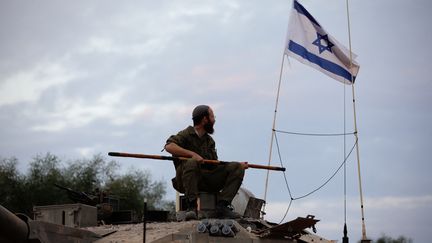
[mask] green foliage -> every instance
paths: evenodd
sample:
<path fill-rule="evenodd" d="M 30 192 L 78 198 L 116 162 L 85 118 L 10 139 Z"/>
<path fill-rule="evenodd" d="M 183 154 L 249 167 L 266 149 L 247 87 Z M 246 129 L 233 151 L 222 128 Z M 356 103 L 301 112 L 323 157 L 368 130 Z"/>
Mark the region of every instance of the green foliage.
<path fill-rule="evenodd" d="M 97 188 L 102 188 L 106 181 L 111 180 L 115 180 L 117 176 L 114 172 L 119 168 L 118 164 L 114 161 L 107 162 L 101 155 L 95 155 L 92 159 L 88 160 L 87 159 L 79 160 L 74 161 L 69 163 L 69 167 L 65 168 L 64 173 L 65 178 L 68 178 L 67 184 L 72 188 L 77 191 L 90 192 Z"/>
<path fill-rule="evenodd" d="M 386 236 L 384 233 L 382 236 L 375 241 L 373 242 L 378 243 L 412 243 L 413 241 L 413 240 L 404 236 L 400 236 L 396 239 L 391 238 L 393 237 Z"/>
<path fill-rule="evenodd" d="M 30 164 L 28 174 L 25 178 L 24 188 L 27 205 L 27 213 L 34 205 L 46 205 L 63 203 L 68 202 L 67 196 L 62 192 L 53 187 L 54 184 L 66 184 L 66 179 L 63 175 L 63 171 L 59 167 L 61 162 L 57 156 L 47 153 L 45 156 L 37 155 Z"/>
<path fill-rule="evenodd" d="M 149 172 L 131 169 L 125 174 L 118 174 L 119 165 L 114 161 L 107 161 L 102 155 L 97 155 L 90 159 L 84 159 L 72 161 L 65 164 L 56 156 L 48 153 L 44 156 L 38 155 L 29 163 L 29 168 L 26 174 L 21 174 L 17 169 L 18 160 L 16 158 L 0 159 L 0 204 L 14 212 L 22 212 L 31 215 L 33 206 L 72 203 L 68 197 L 66 192 L 54 186 L 56 184 L 69 188 L 75 191 L 91 194 L 97 189 L 107 192 L 115 197 L 120 198 L 120 209 L 135 210 L 141 217 L 143 208 L 143 199 L 147 199 L 148 209 L 173 209 L 174 202 L 166 202 L 162 200 L 165 193 L 165 184 L 161 182 L 152 182 Z"/>
<path fill-rule="evenodd" d="M 164 185 L 160 182 L 156 182 L 152 183 L 150 179 L 150 175 L 148 173 L 140 171 L 130 171 L 129 173 L 107 183 L 106 188 L 109 188 L 109 192 L 117 196 L 121 199 L 120 209 L 126 209 L 135 208 L 138 214 L 138 215 L 142 215 L 143 207 L 144 203 L 143 199 L 146 199 L 149 206 L 149 208 L 154 208 L 157 203 L 161 201 L 163 196 L 165 193 L 165 189 Z"/>
<path fill-rule="evenodd" d="M 18 172 L 16 167 L 19 161 L 15 158 L 11 158 L 7 159 L 0 159 L 0 195 L 1 204 L 8 208 L 10 210 L 16 211 L 22 207 L 22 202 L 24 201 L 22 197 L 24 194 L 24 179 L 22 175 Z"/>

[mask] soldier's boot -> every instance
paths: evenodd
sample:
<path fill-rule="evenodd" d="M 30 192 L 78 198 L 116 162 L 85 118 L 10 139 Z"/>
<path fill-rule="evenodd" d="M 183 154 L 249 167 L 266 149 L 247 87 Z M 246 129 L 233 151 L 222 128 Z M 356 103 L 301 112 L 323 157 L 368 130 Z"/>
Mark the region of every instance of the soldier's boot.
<path fill-rule="evenodd" d="M 241 215 L 238 213 L 234 212 L 232 208 L 228 206 L 230 205 L 230 203 L 222 200 L 218 202 L 216 206 L 216 210 L 218 218 L 229 219 L 236 219 L 241 218 Z"/>
<path fill-rule="evenodd" d="M 197 214 L 197 203 L 196 198 L 195 200 L 189 201 L 188 202 L 188 207 L 185 214 L 185 221 L 193 220 L 197 220 L 198 219 Z"/>

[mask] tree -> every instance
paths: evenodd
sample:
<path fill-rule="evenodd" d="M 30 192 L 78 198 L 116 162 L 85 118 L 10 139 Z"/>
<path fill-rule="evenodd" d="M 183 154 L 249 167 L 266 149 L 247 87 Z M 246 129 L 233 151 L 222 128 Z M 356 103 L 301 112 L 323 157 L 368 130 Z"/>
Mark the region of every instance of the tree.
<path fill-rule="evenodd" d="M 92 194 L 96 188 L 115 195 L 121 199 L 120 204 L 121 209 L 128 209 L 138 212 L 138 216 L 142 216 L 143 206 L 143 198 L 147 199 L 149 209 L 160 208 L 169 209 L 173 208 L 173 202 L 166 202 L 162 200 L 166 192 L 164 183 L 151 181 L 150 172 L 137 170 L 132 168 L 125 174 L 118 174 L 119 165 L 114 161 L 107 161 L 102 155 L 96 155 L 89 159 L 84 159 L 72 161 L 65 164 L 55 155 L 48 153 L 44 155 L 37 155 L 30 163 L 28 171 L 25 175 L 19 173 L 17 169 L 18 160 L 16 158 L 0 159 L 0 204 L 14 212 L 23 212 L 30 216 L 32 215 L 33 206 L 37 206 L 57 204 L 72 203 L 65 192 L 57 188 L 53 184 L 58 184 L 62 186 L 70 188 L 75 191 Z"/>
<path fill-rule="evenodd" d="M 149 172 L 137 171 L 129 171 L 128 173 L 113 180 L 107 183 L 105 189 L 114 195 L 118 196 L 121 200 L 120 209 L 135 209 L 139 217 L 142 216 L 143 212 L 144 199 L 146 198 L 149 209 L 153 209 L 157 207 L 158 204 L 161 204 L 163 196 L 166 192 L 165 187 L 161 182 L 152 182 Z"/>
<path fill-rule="evenodd" d="M 375 243 L 412 243 L 413 241 L 413 240 L 404 236 L 400 236 L 396 239 L 391 238 L 393 237 L 386 236 L 384 233 L 382 236 L 375 241 Z"/>
<path fill-rule="evenodd" d="M 9 210 L 16 211 L 21 208 L 23 203 L 22 196 L 24 194 L 24 190 L 23 186 L 24 182 L 24 177 L 18 172 L 16 167 L 19 161 L 13 157 L 11 158 L 4 158 L 0 159 L 0 189 L 1 187 L 0 194 L 0 203 L 9 209 Z"/>
<path fill-rule="evenodd" d="M 117 176 L 115 173 L 119 166 L 115 161 L 111 161 L 107 162 L 103 156 L 99 155 L 95 155 L 92 159 L 88 160 L 88 159 L 77 160 L 72 162 L 69 162 L 69 166 L 64 170 L 64 177 L 67 178 L 67 183 L 71 189 L 72 188 L 77 191 L 90 192 L 97 188 L 102 188 L 108 180 L 113 180 Z"/>
<path fill-rule="evenodd" d="M 60 204 L 68 202 L 67 196 L 62 192 L 58 190 L 54 187 L 54 184 L 66 184 L 66 179 L 63 175 L 63 171 L 59 167 L 61 163 L 60 159 L 56 156 L 48 153 L 45 156 L 37 155 L 30 164 L 30 166 L 24 185 L 26 201 L 28 204 L 25 211 L 32 210 L 32 206 L 41 205 Z"/>

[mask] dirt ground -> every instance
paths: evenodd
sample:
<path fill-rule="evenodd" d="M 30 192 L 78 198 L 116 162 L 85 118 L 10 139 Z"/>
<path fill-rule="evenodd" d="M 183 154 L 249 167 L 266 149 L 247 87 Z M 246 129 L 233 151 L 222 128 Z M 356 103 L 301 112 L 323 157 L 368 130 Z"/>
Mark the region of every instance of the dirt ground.
<path fill-rule="evenodd" d="M 115 231 L 117 231 L 104 237 L 94 242 L 97 243 L 120 243 L 124 242 L 133 243 L 143 243 L 143 224 L 141 223 L 139 224 L 111 225 L 106 225 L 95 227 L 88 227 L 84 229 L 86 229 L 102 235 Z M 189 221 L 185 222 L 146 223 L 146 243 L 151 242 L 161 238 L 167 235 L 178 232 L 181 228 L 189 227 L 194 230 L 199 222 L 199 221 Z"/>

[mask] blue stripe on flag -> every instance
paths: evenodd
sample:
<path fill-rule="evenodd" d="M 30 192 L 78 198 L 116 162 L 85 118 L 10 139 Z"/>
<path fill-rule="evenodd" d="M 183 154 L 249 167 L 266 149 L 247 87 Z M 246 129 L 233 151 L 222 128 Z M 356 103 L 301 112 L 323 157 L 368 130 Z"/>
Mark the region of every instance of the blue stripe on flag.
<path fill-rule="evenodd" d="M 290 40 L 288 45 L 288 49 L 292 52 L 313 63 L 316 64 L 327 71 L 342 77 L 351 82 L 352 78 L 351 73 L 349 72 L 344 68 L 332 62 L 318 56 L 308 51 L 307 49 L 291 40 Z M 355 75 L 354 77 L 353 81 L 354 79 L 355 81 Z"/>
<path fill-rule="evenodd" d="M 304 15 L 305 16 L 312 22 L 316 25 L 320 27 L 321 27 L 320 25 L 308 11 L 296 0 L 294 2 L 294 9 L 298 11 L 297 12 Z"/>

